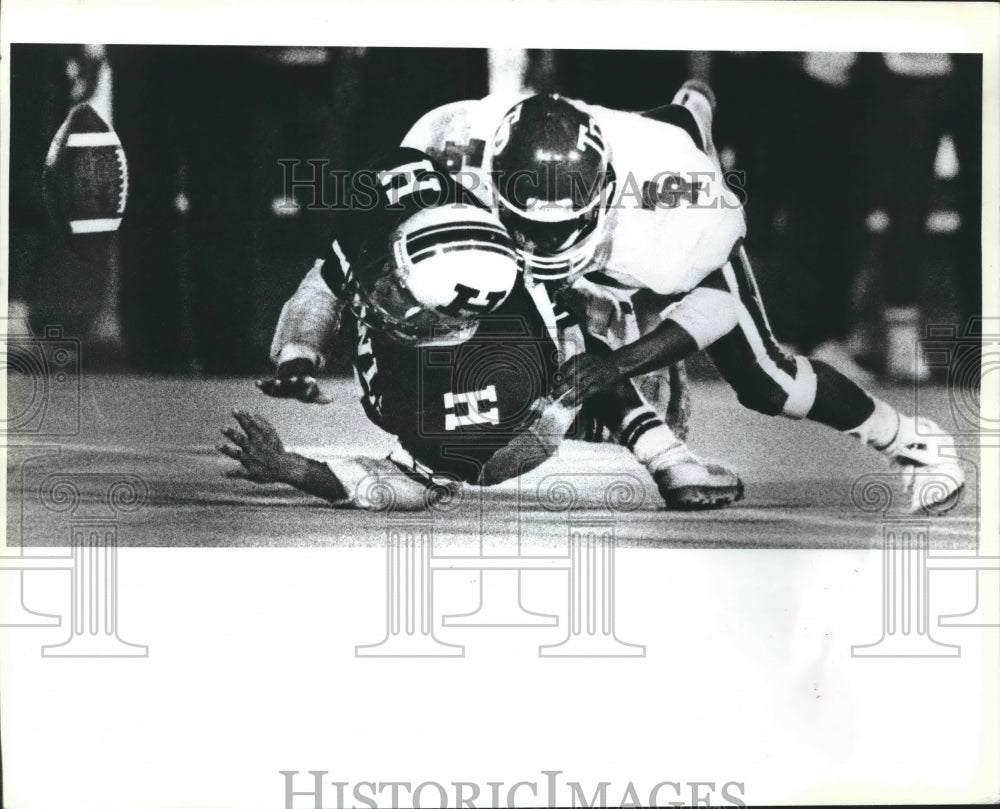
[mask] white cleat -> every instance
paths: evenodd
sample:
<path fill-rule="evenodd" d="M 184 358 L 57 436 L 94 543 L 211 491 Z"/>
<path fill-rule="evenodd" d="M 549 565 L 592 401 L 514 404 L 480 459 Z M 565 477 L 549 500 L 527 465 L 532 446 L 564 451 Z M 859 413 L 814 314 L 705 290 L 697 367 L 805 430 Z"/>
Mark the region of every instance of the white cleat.
<path fill-rule="evenodd" d="M 953 509 L 960 501 L 966 478 L 956 455 L 954 439 L 929 419 L 901 415 L 899 429 L 893 442 L 882 451 L 892 459 L 892 466 L 902 473 L 905 490 L 911 494 L 911 511 L 935 516 L 944 514 Z"/>
<path fill-rule="evenodd" d="M 671 459 L 651 474 L 668 509 L 673 510 L 702 510 L 720 508 L 742 499 L 744 489 L 742 479 L 733 471 L 722 464 L 701 460 L 682 444 L 671 452 Z"/>
<path fill-rule="evenodd" d="M 697 79 L 688 79 L 674 96 L 672 103 L 683 106 L 690 110 L 694 117 L 699 128 L 706 154 L 717 164 L 719 159 L 712 135 L 712 129 L 714 113 L 716 106 L 716 97 L 709 85 Z"/>

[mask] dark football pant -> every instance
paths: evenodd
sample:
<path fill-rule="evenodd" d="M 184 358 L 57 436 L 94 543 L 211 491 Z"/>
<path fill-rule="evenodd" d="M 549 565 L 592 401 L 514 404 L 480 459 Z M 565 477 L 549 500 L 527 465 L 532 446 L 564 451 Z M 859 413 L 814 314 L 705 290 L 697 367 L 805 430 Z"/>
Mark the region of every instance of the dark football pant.
<path fill-rule="evenodd" d="M 778 343 L 772 332 L 742 240 L 736 244 L 728 262 L 705 279 L 704 285 L 730 292 L 738 301 L 738 322 L 736 327 L 708 348 L 708 353 L 723 377 L 734 390 L 741 404 L 765 415 L 782 415 L 795 419 L 807 418 L 842 431 L 850 430 L 860 425 L 872 414 L 875 405 L 871 397 L 858 385 L 824 362 L 790 354 Z"/>
<path fill-rule="evenodd" d="M 741 240 L 734 248 L 727 263 L 707 278 L 703 284 L 730 292 L 738 299 L 739 318 L 737 327 L 710 346 L 707 351 L 723 377 L 735 391 L 739 400 L 744 406 L 767 415 L 782 415 L 792 418 L 807 418 L 841 430 L 850 430 L 862 424 L 874 411 L 874 402 L 862 388 L 826 363 L 787 353 L 775 339 L 759 293 L 745 248 Z M 691 111 L 681 105 L 670 104 L 645 113 L 646 117 L 680 127 L 687 132 L 700 150 L 705 149 Z"/>

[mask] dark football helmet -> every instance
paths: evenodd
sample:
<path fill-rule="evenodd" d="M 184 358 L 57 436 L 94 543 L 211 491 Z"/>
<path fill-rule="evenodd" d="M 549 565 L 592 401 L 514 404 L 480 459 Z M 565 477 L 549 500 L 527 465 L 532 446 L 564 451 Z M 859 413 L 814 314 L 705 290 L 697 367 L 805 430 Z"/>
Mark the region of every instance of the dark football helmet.
<path fill-rule="evenodd" d="M 557 95 L 536 95 L 523 100 L 506 113 L 494 137 L 490 167 L 498 215 L 516 241 L 528 272 L 539 281 L 565 279 L 584 271 L 597 249 L 614 186 L 614 178 L 604 137 L 594 118 L 570 101 Z"/>

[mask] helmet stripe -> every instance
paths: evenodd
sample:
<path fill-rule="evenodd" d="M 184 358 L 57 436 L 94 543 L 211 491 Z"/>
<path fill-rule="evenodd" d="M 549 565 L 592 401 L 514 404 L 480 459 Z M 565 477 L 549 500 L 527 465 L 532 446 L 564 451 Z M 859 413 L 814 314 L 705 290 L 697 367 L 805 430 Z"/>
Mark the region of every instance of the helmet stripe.
<path fill-rule="evenodd" d="M 433 250 L 448 252 L 454 249 L 482 249 L 507 255 L 512 258 L 517 258 L 512 239 L 502 227 L 489 227 L 474 223 L 461 223 L 423 228 L 406 237 L 406 250 L 412 261 Z"/>
<path fill-rule="evenodd" d="M 474 250 L 480 252 L 492 252 L 516 261 L 518 255 L 512 250 L 498 245 L 478 241 L 474 242 L 454 242 L 439 246 L 429 247 L 410 253 L 410 259 L 413 264 L 431 255 L 441 252 L 446 253 L 468 250 Z"/>
<path fill-rule="evenodd" d="M 491 233 L 501 237 L 509 239 L 507 232 L 500 224 L 485 223 L 473 221 L 466 221 L 464 222 L 451 222 L 443 224 L 435 224 L 412 231 L 409 235 L 410 239 L 417 238 L 435 231 L 456 229 L 465 230 L 474 230 Z"/>

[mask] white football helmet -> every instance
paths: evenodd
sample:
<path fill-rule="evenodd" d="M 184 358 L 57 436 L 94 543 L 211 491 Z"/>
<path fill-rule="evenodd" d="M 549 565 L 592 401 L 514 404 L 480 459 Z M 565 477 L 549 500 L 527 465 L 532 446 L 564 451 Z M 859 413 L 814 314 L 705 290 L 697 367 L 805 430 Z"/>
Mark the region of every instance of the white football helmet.
<path fill-rule="evenodd" d="M 443 337 L 459 340 L 471 338 L 481 317 L 494 311 L 507 299 L 515 284 L 519 270 L 518 258 L 512 238 L 492 213 L 469 204 L 448 204 L 418 211 L 395 229 L 387 246 L 383 242 L 368 249 L 347 276 L 352 310 L 367 325 L 406 341 Z"/>

